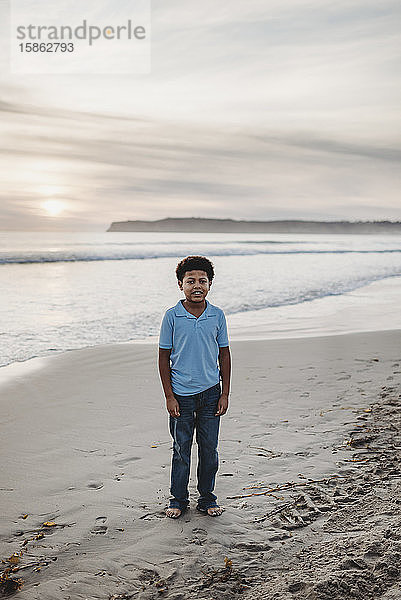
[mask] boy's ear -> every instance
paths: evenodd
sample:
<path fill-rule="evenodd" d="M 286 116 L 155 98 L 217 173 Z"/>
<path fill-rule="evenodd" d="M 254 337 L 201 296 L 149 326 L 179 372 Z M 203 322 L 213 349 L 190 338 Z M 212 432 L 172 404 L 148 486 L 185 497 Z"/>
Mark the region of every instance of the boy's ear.
<path fill-rule="evenodd" d="M 178 281 L 178 285 L 180 290 L 184 289 L 183 288 L 183 282 L 179 280 Z"/>

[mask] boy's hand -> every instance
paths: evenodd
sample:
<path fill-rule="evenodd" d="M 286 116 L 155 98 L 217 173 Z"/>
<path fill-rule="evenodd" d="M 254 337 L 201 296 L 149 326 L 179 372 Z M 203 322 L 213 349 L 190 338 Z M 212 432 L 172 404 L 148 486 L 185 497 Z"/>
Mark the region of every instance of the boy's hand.
<path fill-rule="evenodd" d="M 179 405 L 175 397 L 171 395 L 171 397 L 166 398 L 166 404 L 167 410 L 171 417 L 179 417 L 180 415 L 179 409 Z"/>
<path fill-rule="evenodd" d="M 228 407 L 228 395 L 226 394 L 222 394 L 219 399 L 217 407 L 217 411 L 215 415 L 216 416 L 220 416 L 224 415 L 227 411 Z"/>

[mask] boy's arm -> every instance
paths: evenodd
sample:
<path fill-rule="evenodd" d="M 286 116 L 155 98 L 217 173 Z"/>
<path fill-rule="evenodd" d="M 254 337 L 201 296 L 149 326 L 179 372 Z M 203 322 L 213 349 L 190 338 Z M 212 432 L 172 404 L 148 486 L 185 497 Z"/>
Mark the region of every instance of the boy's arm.
<path fill-rule="evenodd" d="M 170 359 L 171 349 L 167 349 L 159 348 L 159 361 L 158 359 L 159 371 L 160 377 L 166 400 L 166 406 L 167 410 L 172 417 L 176 417 L 180 416 L 179 408 L 179 404 L 174 396 L 171 385 L 171 378 Z"/>
<path fill-rule="evenodd" d="M 228 346 L 226 347 L 221 347 L 219 350 L 219 358 L 218 356 L 220 370 L 222 381 L 222 392 L 218 404 L 217 409 L 216 416 L 224 415 L 227 411 L 228 407 L 228 399 L 230 388 L 231 366 L 231 359 L 230 350 Z"/>

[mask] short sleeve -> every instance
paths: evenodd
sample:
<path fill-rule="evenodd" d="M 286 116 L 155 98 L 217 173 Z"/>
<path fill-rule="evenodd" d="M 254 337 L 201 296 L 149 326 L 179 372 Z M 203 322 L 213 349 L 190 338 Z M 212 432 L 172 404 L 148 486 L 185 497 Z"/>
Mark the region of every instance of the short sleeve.
<path fill-rule="evenodd" d="M 227 327 L 225 315 L 222 311 L 219 320 L 219 325 L 218 329 L 217 338 L 218 346 L 221 347 L 228 347 L 229 345 Z"/>
<path fill-rule="evenodd" d="M 159 340 L 159 347 L 162 349 L 171 349 L 173 345 L 173 318 L 171 314 L 167 311 L 164 316 L 161 324 Z"/>

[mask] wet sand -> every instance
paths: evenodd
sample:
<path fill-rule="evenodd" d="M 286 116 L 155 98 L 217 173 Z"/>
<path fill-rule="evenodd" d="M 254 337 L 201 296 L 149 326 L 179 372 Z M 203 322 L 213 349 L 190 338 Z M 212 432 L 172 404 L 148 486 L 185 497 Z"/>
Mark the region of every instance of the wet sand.
<path fill-rule="evenodd" d="M 156 346 L 124 344 L 73 351 L 48 359 L 43 367 L 6 381 L 0 388 L 1 412 L 0 557 L 16 571 L 10 577 L 24 581 L 17 597 L 24 599 L 167 598 L 172 599 L 245 597 L 287 599 L 399 598 L 400 544 L 399 400 L 401 376 L 401 331 L 388 331 L 312 338 L 233 342 L 234 377 L 230 412 L 223 418 L 220 440 L 220 468 L 216 489 L 225 513 L 214 519 L 195 512 L 196 482 L 191 478 L 191 509 L 176 522 L 165 518 L 171 447 L 164 404 L 156 371 Z"/>

